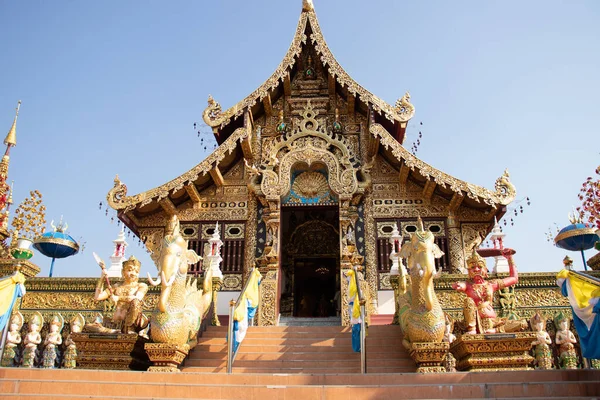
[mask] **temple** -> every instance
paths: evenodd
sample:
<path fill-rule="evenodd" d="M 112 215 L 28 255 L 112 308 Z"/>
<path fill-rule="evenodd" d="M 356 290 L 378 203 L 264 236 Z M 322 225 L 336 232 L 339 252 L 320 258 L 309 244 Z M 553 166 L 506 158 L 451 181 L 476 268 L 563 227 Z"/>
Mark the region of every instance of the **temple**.
<path fill-rule="evenodd" d="M 130 194 L 117 174 L 106 199 L 126 228 L 143 242 L 157 267 L 156 277 L 139 278 L 140 260 L 126 256 L 125 229 L 118 234 L 108 265 L 94 253 L 100 272 L 94 278 L 41 278 L 29 245 L 64 246 L 64 257 L 77 253 L 79 246 L 61 225 L 60 236 L 42 232 L 45 222 L 41 194 L 36 191 L 16 211 L 11 230 L 8 225 L 11 193 L 8 183 L 9 150 L 16 145 L 16 118 L 5 140 L 6 152 L 0 164 L 0 288 L 0 320 L 4 325 L 0 375 L 6 394 L 82 398 L 200 398 L 304 397 L 309 398 L 382 398 L 587 397 L 600 395 L 600 353 L 600 272 L 575 272 L 568 256 L 560 273 L 518 273 L 518 248 L 498 226 L 517 193 L 506 170 L 486 188 L 455 178 L 419 159 L 402 145 L 415 110 L 407 91 L 392 106 L 358 84 L 341 67 L 326 44 L 311 0 L 303 0 L 299 21 L 290 47 L 273 74 L 252 93 L 226 110 L 210 95 L 202 117 L 217 142 L 215 150 L 196 166 L 167 183 L 138 194 Z M 584 238 L 588 249 L 600 240 L 597 230 L 577 220 L 554 239 L 562 249 L 579 249 L 578 237 Z M 486 236 L 494 243 L 492 248 L 479 247 Z M 597 255 L 587 264 L 598 270 Z M 122 374 L 113 370 L 149 371 Z M 432 381 L 421 374 L 437 374 Z M 47 369 L 26 374 L 32 368 Z"/>
<path fill-rule="evenodd" d="M 169 182 L 140 194 L 130 195 L 118 177 L 108 196 L 109 205 L 117 210 L 119 218 L 153 251 L 162 238 L 167 222 L 172 215 L 178 215 L 191 248 L 202 249 L 217 222 L 224 234 L 223 271 L 225 277 L 223 290 L 241 290 L 244 278 L 254 266 L 269 270 L 273 293 L 267 295 L 274 303 L 268 317 L 261 312 L 261 322 L 276 325 L 277 316 L 318 316 L 322 296 L 329 305 L 339 287 L 345 238 L 350 231 L 364 262 L 371 302 L 368 307 L 372 313 L 391 313 L 389 239 L 395 223 L 406 238 L 415 229 L 417 216 L 421 216 L 445 255 L 436 263 L 443 272 L 460 273 L 465 271 L 465 255 L 480 236 L 485 237 L 516 195 L 507 171 L 497 179 L 493 191 L 455 178 L 418 159 L 403 146 L 406 130 L 415 112 L 407 91 L 394 105 L 388 104 L 353 80 L 337 62 L 324 39 L 314 10 L 308 6 L 302 11 L 290 48 L 275 71 L 258 89 L 225 111 L 212 96 L 203 114 L 204 122 L 211 127 L 218 144 L 217 149 L 198 165 Z M 200 265 L 192 265 L 188 273 L 198 274 Z M 324 314 L 335 315 L 332 308 Z"/>

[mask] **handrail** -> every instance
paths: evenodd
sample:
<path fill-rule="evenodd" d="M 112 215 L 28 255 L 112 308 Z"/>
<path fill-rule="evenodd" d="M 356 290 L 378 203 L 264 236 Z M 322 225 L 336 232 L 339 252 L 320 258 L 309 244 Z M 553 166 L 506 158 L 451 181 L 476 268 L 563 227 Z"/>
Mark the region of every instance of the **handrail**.
<path fill-rule="evenodd" d="M 600 279 L 597 278 L 590 275 L 586 273 L 573 270 L 570 270 L 569 272 L 574 274 L 585 280 L 586 280 L 590 283 L 600 285 Z"/>
<path fill-rule="evenodd" d="M 358 269 L 355 265 L 353 268 L 354 272 L 354 277 L 357 289 L 357 295 L 360 306 L 360 316 L 361 320 L 360 341 L 361 365 L 361 374 L 367 374 L 367 364 L 366 343 L 366 325 L 365 321 L 366 315 L 366 309 L 365 305 L 366 301 L 363 296 L 362 291 L 358 277 Z"/>
<path fill-rule="evenodd" d="M 230 302 L 228 329 L 227 352 L 227 373 L 231 375 L 234 360 L 237 353 L 233 351 L 233 346 L 234 342 L 233 337 L 233 318 L 235 309 L 239 306 L 240 302 L 244 295 L 248 287 L 253 272 L 255 268 L 253 268 L 248 275 L 248 278 L 237 300 L 234 303 L 233 298 Z"/>

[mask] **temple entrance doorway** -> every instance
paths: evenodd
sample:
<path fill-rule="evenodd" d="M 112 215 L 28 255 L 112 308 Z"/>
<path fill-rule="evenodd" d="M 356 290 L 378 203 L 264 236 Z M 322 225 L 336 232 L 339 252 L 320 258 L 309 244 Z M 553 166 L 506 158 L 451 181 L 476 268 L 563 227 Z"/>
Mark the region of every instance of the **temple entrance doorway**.
<path fill-rule="evenodd" d="M 280 311 L 282 316 L 292 317 L 315 318 L 334 317 L 339 314 L 340 286 L 339 282 L 340 260 L 339 215 L 338 206 L 303 206 L 301 207 L 283 207 L 281 215 L 281 239 L 282 243 L 281 264 L 282 268 L 281 283 Z"/>

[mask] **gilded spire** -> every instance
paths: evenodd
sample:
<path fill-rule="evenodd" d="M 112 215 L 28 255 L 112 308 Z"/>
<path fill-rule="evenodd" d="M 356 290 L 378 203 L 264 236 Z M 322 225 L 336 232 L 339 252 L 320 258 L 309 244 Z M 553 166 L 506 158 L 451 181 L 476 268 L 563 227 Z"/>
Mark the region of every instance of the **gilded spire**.
<path fill-rule="evenodd" d="M 303 12 L 307 12 L 314 11 L 314 7 L 313 2 L 312 0 L 303 0 L 303 4 L 302 9 Z"/>
<path fill-rule="evenodd" d="M 9 194 L 7 201 L 7 206 L 10 207 L 13 203 L 13 198 L 14 184 L 14 180 L 11 184 Z"/>
<path fill-rule="evenodd" d="M 21 103 L 20 99 L 18 103 L 16 110 L 16 115 L 15 115 L 13 123 L 4 141 L 4 144 L 8 146 L 16 146 L 16 127 L 18 115 Z"/>

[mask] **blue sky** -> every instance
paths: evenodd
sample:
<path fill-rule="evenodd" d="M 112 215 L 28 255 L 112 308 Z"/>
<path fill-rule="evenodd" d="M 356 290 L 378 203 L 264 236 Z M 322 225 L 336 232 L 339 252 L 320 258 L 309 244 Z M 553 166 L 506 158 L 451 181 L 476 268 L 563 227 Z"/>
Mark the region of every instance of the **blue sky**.
<path fill-rule="evenodd" d="M 293 36 L 301 6 L 301 0 L 214 1 L 125 1 L 36 1 L 18 2 L 0 0 L 0 133 L 10 128 L 17 100 L 23 100 L 18 126 L 18 145 L 11 152 L 10 180 L 15 180 L 15 207 L 33 188 L 43 192 L 48 221 L 65 216 L 73 236 L 87 242 L 84 253 L 56 263 L 55 276 L 96 276 L 100 273 L 91 256 L 92 250 L 108 258 L 119 228 L 99 208 L 117 172 L 133 194 L 148 190 L 182 174 L 206 157 L 192 124 L 200 120 L 210 93 L 227 109 L 267 79 L 281 60 Z M 507 167 L 521 199 L 529 195 L 532 203 L 507 231 L 507 244 L 517 250 L 515 259 L 521 271 L 558 271 L 565 253 L 546 242 L 545 233 L 551 224 L 568 225 L 567 214 L 576 203 L 579 186 L 599 163 L 597 94 L 600 90 L 600 4 L 596 1 L 518 1 L 488 2 L 315 0 L 315 8 L 328 45 L 342 66 L 364 87 L 392 104 L 408 89 L 417 112 L 409 127 L 408 146 L 416 137 L 418 121 L 423 121 L 423 140 L 417 156 L 460 179 L 489 188 Z M 128 252 L 142 259 L 142 272 L 155 270 L 141 246 L 131 245 Z M 42 276 L 48 273 L 50 261 L 38 253 L 32 260 L 42 267 Z M 578 254 L 570 254 L 580 266 Z"/>

